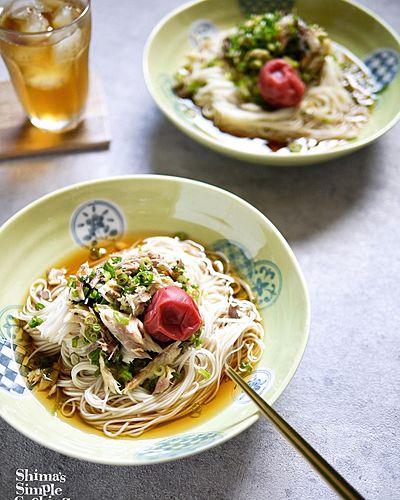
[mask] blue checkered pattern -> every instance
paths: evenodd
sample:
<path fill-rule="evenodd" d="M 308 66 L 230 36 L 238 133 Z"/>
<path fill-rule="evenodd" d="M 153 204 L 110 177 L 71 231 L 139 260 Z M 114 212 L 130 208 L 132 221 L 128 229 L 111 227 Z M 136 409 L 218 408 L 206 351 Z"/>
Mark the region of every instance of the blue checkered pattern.
<path fill-rule="evenodd" d="M 366 57 L 364 62 L 372 74 L 376 83 L 376 91 L 379 91 L 386 87 L 395 77 L 399 69 L 400 58 L 398 52 L 392 49 L 378 49 Z"/>
<path fill-rule="evenodd" d="M 195 434 L 186 434 L 156 441 L 156 442 L 143 450 L 138 452 L 136 456 L 141 459 L 147 460 L 160 459 L 169 459 L 183 457 L 187 455 L 201 451 L 205 447 L 218 440 L 223 437 L 223 433 L 216 431 L 211 431 Z"/>
<path fill-rule="evenodd" d="M 27 360 L 26 339 L 27 334 L 19 327 L 14 317 L 15 314 L 20 310 L 20 306 L 15 305 L 10 305 L 0 310 L 0 390 L 2 390 L 17 395 L 22 395 L 28 390 L 23 376 L 29 371 L 25 365 Z"/>
<path fill-rule="evenodd" d="M 24 349 L 22 349 L 18 346 L 12 346 L 9 340 L 0 339 L 0 389 L 16 394 L 21 395 L 27 390 L 24 379 L 20 373 L 20 364 L 24 357 Z"/>

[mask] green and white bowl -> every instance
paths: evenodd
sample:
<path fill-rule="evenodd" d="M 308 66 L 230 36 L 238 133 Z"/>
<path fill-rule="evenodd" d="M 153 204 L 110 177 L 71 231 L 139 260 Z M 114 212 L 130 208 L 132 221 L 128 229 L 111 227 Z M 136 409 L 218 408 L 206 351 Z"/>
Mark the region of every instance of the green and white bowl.
<path fill-rule="evenodd" d="M 221 153 L 246 161 L 271 165 L 300 165 L 316 163 L 332 159 L 357 150 L 371 143 L 390 129 L 400 119 L 400 76 L 398 69 L 400 50 L 400 38 L 391 27 L 371 11 L 354 2 L 347 0 L 199 0 L 185 5 L 173 11 L 155 27 L 148 40 L 143 59 L 145 80 L 150 93 L 161 110 L 178 128 L 197 141 Z M 351 51 L 371 69 L 378 81 L 378 88 L 382 88 L 386 82 L 392 81 L 380 94 L 370 120 L 358 138 L 330 150 L 299 153 L 272 153 L 254 141 L 238 140 L 227 134 L 215 134 L 212 128 L 206 127 L 192 108 L 185 105 L 172 91 L 173 76 L 185 60 L 185 56 L 192 50 L 198 39 L 214 30 L 226 29 L 235 25 L 250 12 L 265 12 L 280 8 L 292 7 L 309 23 L 317 23 L 326 29 L 331 39 Z"/>
<path fill-rule="evenodd" d="M 65 454 L 90 461 L 112 464 L 142 464 L 166 461 L 191 455 L 223 442 L 239 433 L 258 419 L 256 406 L 237 390 L 232 392 L 226 407 L 206 421 L 201 420 L 188 431 L 183 429 L 168 437 L 113 439 L 86 432 L 51 414 L 26 387 L 24 373 L 20 364 L 24 357 L 24 346 L 15 343 L 19 330 L 12 316 L 23 302 L 31 282 L 80 246 L 86 246 L 95 233 L 97 238 L 122 238 L 126 235 L 186 232 L 190 237 L 227 253 L 241 274 L 248 280 L 258 299 L 265 327 L 265 353 L 255 372 L 250 377 L 251 385 L 272 404 L 286 387 L 299 364 L 307 341 L 310 313 L 307 289 L 296 259 L 283 237 L 265 216 L 246 202 L 234 195 L 213 186 L 181 178 L 148 175 L 113 178 L 78 184 L 47 195 L 18 212 L 0 230 L 0 259 L 2 263 L 2 285 L 0 291 L 0 415 L 15 428 L 38 443 Z"/>

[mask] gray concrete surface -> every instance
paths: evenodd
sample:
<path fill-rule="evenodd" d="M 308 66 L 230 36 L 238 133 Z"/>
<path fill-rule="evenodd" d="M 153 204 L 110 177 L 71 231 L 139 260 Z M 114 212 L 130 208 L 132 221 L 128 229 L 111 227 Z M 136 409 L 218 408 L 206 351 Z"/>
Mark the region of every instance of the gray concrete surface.
<path fill-rule="evenodd" d="M 208 151 L 185 136 L 168 123 L 156 108 L 145 88 L 141 70 L 141 56 L 144 43 L 152 27 L 163 15 L 182 2 L 177 0 L 95 0 L 94 5 L 94 39 L 92 55 L 93 67 L 102 75 L 107 94 L 113 143 L 110 151 L 9 161 L 0 164 L 0 222 L 34 199 L 57 188 L 79 181 L 115 175 L 147 172 L 190 177 L 218 185 L 243 197 L 264 212 L 286 236 L 298 257 L 309 286 L 312 303 L 312 326 L 309 344 L 302 363 L 291 384 L 276 404 L 276 408 L 346 477 L 369 499 L 394 499 L 400 497 L 400 463 L 399 418 L 400 374 L 399 302 L 400 292 L 399 224 L 400 208 L 399 125 L 375 144 L 356 154 L 322 166 L 294 169 L 276 169 L 243 164 Z M 5 423 L 0 421 L 0 499 L 15 498 L 15 468 L 25 468 L 64 473 L 67 477 L 65 496 L 75 500 L 176 499 L 327 499 L 335 497 L 325 485 L 268 423 L 260 420 L 242 435 L 219 447 L 192 458 L 169 464 L 136 468 L 121 468 L 87 464 L 52 452 L 23 437 Z M 363 0 L 364 4 L 373 8 L 400 31 L 400 4 L 395 0 Z"/>

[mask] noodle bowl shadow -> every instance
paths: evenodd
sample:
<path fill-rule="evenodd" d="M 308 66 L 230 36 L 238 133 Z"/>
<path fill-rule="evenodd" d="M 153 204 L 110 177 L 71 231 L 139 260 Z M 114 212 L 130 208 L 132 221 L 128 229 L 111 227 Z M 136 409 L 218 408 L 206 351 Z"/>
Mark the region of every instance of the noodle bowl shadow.
<path fill-rule="evenodd" d="M 272 220 L 291 244 L 295 242 L 305 240 L 343 221 L 348 214 L 360 207 L 371 186 L 377 181 L 381 174 L 375 163 L 385 157 L 385 141 L 376 142 L 344 159 L 331 159 L 329 169 L 319 169 L 317 165 L 300 167 L 296 169 L 289 167 L 276 168 L 255 165 L 250 169 L 242 170 L 246 165 L 239 161 L 223 157 L 211 150 L 207 150 L 197 143 L 176 133 L 173 126 L 162 115 L 155 122 L 151 133 L 153 139 L 148 146 L 154 173 L 161 174 L 188 177 L 222 187 L 246 199 L 256 206 Z M 390 135 L 395 136 L 393 130 Z"/>
<path fill-rule="evenodd" d="M 38 200 L 16 214 L 0 230 L 0 254 L 4 265 L 3 284 L 0 296 L 0 415 L 19 431 L 41 444 L 64 454 L 93 462 L 127 465 L 164 462 L 195 454 L 230 439 L 257 420 L 258 414 L 254 405 L 237 391 L 232 392 L 226 405 L 206 420 L 194 421 L 189 430 L 176 428 L 172 434 L 162 437 L 110 438 L 85 431 L 51 414 L 27 388 L 24 369 L 25 347 L 22 331 L 12 316 L 24 301 L 28 287 L 35 279 L 87 241 L 87 231 L 96 231 L 103 236 L 103 232 L 121 239 L 130 234 L 173 234 L 180 231 L 216 250 L 223 251 L 251 286 L 256 296 L 265 329 L 265 350 L 262 358 L 249 380 L 250 384 L 272 404 L 288 384 L 300 362 L 308 337 L 310 311 L 307 289 L 297 262 L 289 246 L 275 227 L 258 211 L 246 202 L 223 190 L 198 182 L 173 177 L 148 175 L 120 177 L 83 183 L 57 191 Z M 103 226 L 97 217 L 87 218 L 91 209 L 95 214 L 107 210 L 109 224 Z"/>

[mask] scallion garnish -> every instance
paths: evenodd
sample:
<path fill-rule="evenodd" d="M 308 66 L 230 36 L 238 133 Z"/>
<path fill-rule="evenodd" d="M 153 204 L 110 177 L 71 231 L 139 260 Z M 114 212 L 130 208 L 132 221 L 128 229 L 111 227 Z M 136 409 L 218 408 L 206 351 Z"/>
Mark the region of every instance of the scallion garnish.
<path fill-rule="evenodd" d="M 90 292 L 89 297 L 89 298 L 95 301 L 96 301 L 102 298 L 102 297 L 98 290 L 94 289 Z"/>
<path fill-rule="evenodd" d="M 43 323 L 44 321 L 42 318 L 35 316 L 29 321 L 28 326 L 31 328 L 35 328 Z"/>
<path fill-rule="evenodd" d="M 165 373 L 165 367 L 161 365 L 162 366 L 160 366 L 154 371 L 154 375 L 159 377 L 160 376 L 164 375 Z"/>
<path fill-rule="evenodd" d="M 45 308 L 45 305 L 43 303 L 37 302 L 35 305 L 35 309 L 37 310 L 41 310 Z"/>
<path fill-rule="evenodd" d="M 179 372 L 175 371 L 173 373 L 172 371 L 172 376 L 174 380 L 178 381 L 182 380 L 183 374 L 183 372 Z"/>
<path fill-rule="evenodd" d="M 70 361 L 73 366 L 74 366 L 79 363 L 80 359 L 78 355 L 76 353 L 72 353 L 70 356 Z"/>
<path fill-rule="evenodd" d="M 111 277 L 115 277 L 115 269 L 110 262 L 107 262 L 103 265 L 103 269 L 104 271 L 109 273 Z"/>
<path fill-rule="evenodd" d="M 251 372 L 253 368 L 251 364 L 251 363 L 243 361 L 240 364 L 240 369 L 243 371 Z"/>
<path fill-rule="evenodd" d="M 200 338 L 201 332 L 197 334 L 193 334 L 189 339 L 190 343 L 196 348 L 198 348 L 202 345 L 204 341 Z"/>
<path fill-rule="evenodd" d="M 210 379 L 211 375 L 206 369 L 202 368 L 198 368 L 198 373 L 206 379 Z"/>
<path fill-rule="evenodd" d="M 129 369 L 129 366 L 125 364 L 122 364 L 122 365 L 118 367 L 117 374 L 117 378 L 125 383 L 130 381 L 133 377 L 133 376 Z"/>
<path fill-rule="evenodd" d="M 67 282 L 67 286 L 70 288 L 76 288 L 77 284 L 76 285 L 77 279 L 75 275 L 71 275 L 70 277 L 69 275 Z"/>
<path fill-rule="evenodd" d="M 187 233 L 183 232 L 178 232 L 174 234 L 174 237 L 179 239 L 183 241 L 188 239 L 188 237 Z"/>
<path fill-rule="evenodd" d="M 117 276 L 117 283 L 122 286 L 126 285 L 127 284 L 129 280 L 129 276 L 125 273 L 122 273 Z"/>
<path fill-rule="evenodd" d="M 116 321 L 120 324 L 125 325 L 125 326 L 129 324 L 129 318 L 125 316 L 117 311 L 114 311 L 114 317 Z"/>
<path fill-rule="evenodd" d="M 88 356 L 91 363 L 97 366 L 99 366 L 99 358 L 101 353 L 101 349 L 99 348 L 98 348 L 90 352 Z"/>

